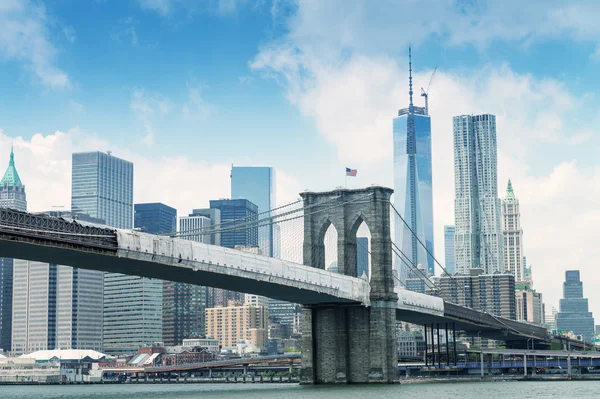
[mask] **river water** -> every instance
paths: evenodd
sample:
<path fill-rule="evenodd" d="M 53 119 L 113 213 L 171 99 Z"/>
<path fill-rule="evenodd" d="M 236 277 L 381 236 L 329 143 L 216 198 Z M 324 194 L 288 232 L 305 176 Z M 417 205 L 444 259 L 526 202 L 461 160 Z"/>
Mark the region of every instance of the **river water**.
<path fill-rule="evenodd" d="M 570 398 L 583 399 L 600 398 L 600 381 L 543 381 L 531 382 L 514 381 L 508 382 L 413 384 L 402 384 L 379 386 L 302 386 L 294 384 L 172 384 L 110 385 L 32 386 L 0 386 L 0 399 L 116 399 L 129 398 L 210 399 L 214 398 L 225 399 L 388 399 L 395 398 L 436 399 L 455 398 L 459 399 L 502 398 Z"/>

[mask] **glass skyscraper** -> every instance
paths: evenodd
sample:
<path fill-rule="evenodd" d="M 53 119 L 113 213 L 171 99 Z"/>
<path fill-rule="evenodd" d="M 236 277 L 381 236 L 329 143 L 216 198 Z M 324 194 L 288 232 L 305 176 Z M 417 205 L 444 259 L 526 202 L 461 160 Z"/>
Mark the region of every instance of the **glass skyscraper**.
<path fill-rule="evenodd" d="M 579 270 L 569 270 L 565 272 L 565 281 L 563 284 L 563 297 L 565 298 L 560 300 L 560 310 L 557 316 L 556 321 L 557 329 L 566 331 L 567 332 L 571 331 L 577 335 L 581 335 L 586 342 L 590 342 L 594 335 L 594 319 L 592 314 L 588 308 L 588 299 L 583 297 L 583 284 L 580 278 L 580 274 Z"/>
<path fill-rule="evenodd" d="M 253 247 L 258 247 L 258 227 L 246 224 L 257 220 L 258 209 L 257 205 L 246 199 L 223 199 L 219 200 L 210 200 L 210 209 L 219 209 L 221 219 L 220 228 L 226 230 L 221 232 L 220 238 L 221 246 L 229 248 L 235 248 L 236 246 Z"/>
<path fill-rule="evenodd" d="M 134 227 L 151 234 L 163 234 L 174 233 L 177 229 L 177 225 L 176 221 L 177 217 L 177 210 L 162 203 L 141 203 L 134 205 Z"/>
<path fill-rule="evenodd" d="M 133 163 L 113 156 L 109 153 L 95 152 L 87 152 L 85 153 L 74 153 L 72 157 L 72 212 L 86 214 L 92 217 L 104 220 L 106 225 L 117 228 L 131 229 L 133 221 Z"/>
<path fill-rule="evenodd" d="M 246 199 L 255 204 L 259 213 L 261 218 L 269 217 L 271 213 L 265 213 L 276 207 L 276 176 L 275 169 L 271 167 L 255 167 L 233 166 L 231 172 L 231 199 Z M 278 226 L 272 224 L 259 227 L 258 232 L 258 245 L 264 255 L 272 257 L 280 257 L 279 250 L 279 236 L 277 233 Z"/>
<path fill-rule="evenodd" d="M 451 225 L 445 225 L 444 228 L 444 237 L 445 259 L 445 264 L 444 266 L 447 272 L 447 273 L 451 275 L 455 273 L 455 249 L 454 244 L 455 226 Z"/>
<path fill-rule="evenodd" d="M 501 205 L 497 187 L 497 158 L 496 117 L 490 114 L 481 115 L 462 115 L 453 117 L 454 145 L 455 211 L 455 270 L 459 273 L 468 273 L 471 268 L 482 268 L 486 274 L 505 271 Z"/>
<path fill-rule="evenodd" d="M 424 107 L 413 106 L 412 75 L 412 67 L 409 62 L 409 107 L 398 110 L 398 117 L 393 119 L 394 175 L 394 205 L 409 226 L 406 226 L 397 216 L 395 220 L 395 243 L 412 262 L 415 266 L 421 264 L 430 276 L 434 274 L 434 261 L 417 239 L 424 243 L 429 253 L 434 254 L 432 183 L 431 124 L 431 119 Z M 401 281 L 405 281 L 408 276 L 410 268 L 397 257 L 395 264 Z"/>

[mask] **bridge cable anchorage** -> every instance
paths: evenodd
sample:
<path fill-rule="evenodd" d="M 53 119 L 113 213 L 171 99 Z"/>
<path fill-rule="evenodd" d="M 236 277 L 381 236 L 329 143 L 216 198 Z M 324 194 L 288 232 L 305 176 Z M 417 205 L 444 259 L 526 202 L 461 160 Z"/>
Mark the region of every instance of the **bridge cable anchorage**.
<path fill-rule="evenodd" d="M 12 229 L 13 230 L 32 232 L 38 233 L 42 233 L 47 235 L 52 234 L 67 236 L 87 237 L 96 238 L 114 238 L 116 235 L 101 235 L 95 234 L 73 233 L 67 232 L 42 230 L 29 228 L 21 227 L 11 225 L 1 224 L 0 222 L 0 228 Z"/>
<path fill-rule="evenodd" d="M 393 247 L 392 250 L 404 264 L 408 266 L 413 271 L 417 271 L 421 273 L 425 280 L 424 281 L 429 284 L 429 288 L 436 288 L 434 283 L 424 274 L 423 270 L 419 269 L 414 264 L 406 255 L 405 253 L 398 248 L 396 244 L 392 240 L 392 245 L 401 252 L 399 254 Z M 440 289 L 439 296 L 440 297 L 449 302 L 453 302 L 451 299 L 444 295 L 443 296 Z M 407 263 L 407 262 L 404 258 L 406 258 L 411 264 Z M 400 256 L 401 253 L 404 257 Z"/>
<path fill-rule="evenodd" d="M 453 276 L 449 273 L 447 271 L 435 257 L 409 225 L 391 202 L 387 201 L 389 203 L 396 214 L 402 221 L 407 228 L 408 228 L 411 233 L 425 250 L 429 256 L 431 256 L 434 261 L 446 274 L 448 276 L 453 279 Z"/>
<path fill-rule="evenodd" d="M 173 238 L 197 235 L 208 235 L 226 232 L 245 230 L 252 228 L 261 227 L 283 222 L 304 218 L 305 214 L 280 220 L 274 220 L 284 216 L 286 216 L 318 206 L 324 205 L 321 203 L 301 208 L 278 215 L 272 216 L 258 220 L 253 221 L 239 225 L 213 230 L 209 227 L 204 229 L 186 230 L 184 234 L 180 234 Z M 311 215 L 326 211 L 349 203 L 359 203 L 367 197 L 374 195 L 370 193 L 362 197 L 361 197 L 338 204 L 309 213 Z M 333 197 L 330 201 L 334 199 Z M 227 222 L 228 224 L 232 222 Z"/>
<path fill-rule="evenodd" d="M 219 223 L 211 226 L 211 228 L 217 227 L 223 224 L 229 224 L 234 222 L 245 221 L 252 219 L 264 214 L 269 214 L 275 211 L 297 204 L 302 202 L 302 198 L 295 201 L 290 203 L 288 203 L 283 205 L 269 210 L 258 213 L 258 214 L 232 220 L 225 223 Z M 172 236 L 177 236 L 179 232 L 174 231 L 173 232 L 163 233 L 157 235 Z M 196 229 L 192 230 L 186 230 L 186 232 L 190 232 L 202 230 L 203 229 Z"/>

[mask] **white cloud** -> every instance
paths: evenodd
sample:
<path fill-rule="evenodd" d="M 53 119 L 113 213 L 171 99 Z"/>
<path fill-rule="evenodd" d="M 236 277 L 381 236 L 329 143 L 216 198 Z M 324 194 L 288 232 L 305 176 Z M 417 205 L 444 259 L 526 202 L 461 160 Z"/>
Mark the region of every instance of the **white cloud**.
<path fill-rule="evenodd" d="M 72 26 L 67 26 L 63 27 L 63 33 L 65 37 L 70 43 L 74 43 L 76 41 L 76 37 L 75 30 Z"/>
<path fill-rule="evenodd" d="M 145 9 L 157 12 L 160 16 L 168 16 L 172 11 L 174 6 L 175 0 L 138 0 L 138 2 L 143 9 Z"/>
<path fill-rule="evenodd" d="M 170 101 L 159 94 L 153 93 L 149 93 L 141 89 L 135 89 L 132 94 L 132 99 L 130 103 L 130 108 L 139 120 L 143 123 L 146 130 L 146 134 L 142 140 L 144 143 L 149 145 L 154 144 L 155 132 L 153 127 L 152 120 L 163 117 L 168 114 L 172 106 Z"/>
<path fill-rule="evenodd" d="M 116 29 L 111 34 L 111 39 L 118 41 L 124 40 L 129 41 L 133 45 L 138 45 L 138 37 L 136 27 L 136 21 L 132 17 L 128 17 L 119 21 Z"/>
<path fill-rule="evenodd" d="M 201 93 L 201 86 L 193 86 L 188 82 L 186 85 L 188 89 L 188 100 L 182 107 L 181 111 L 184 118 L 189 119 L 204 120 L 208 118 L 215 108 L 212 104 L 208 103 L 203 97 Z"/>
<path fill-rule="evenodd" d="M 50 39 L 50 34 L 48 28 L 49 22 L 44 5 L 26 0 L 7 0 L 0 3 L 0 58 L 24 62 L 27 69 L 31 70 L 43 85 L 52 88 L 64 88 L 69 86 L 69 77 L 65 72 L 56 66 L 56 60 L 58 51 Z"/>
<path fill-rule="evenodd" d="M 515 18 L 514 7 L 504 3 L 475 3 L 468 13 L 456 8 L 455 1 L 442 1 L 431 7 L 424 6 L 422 1 L 390 2 L 387 7 L 368 7 L 365 2 L 298 2 L 297 12 L 287 20 L 288 35 L 264 46 L 249 65 L 253 70 L 273 78 L 282 86 L 285 96 L 304 115 L 314 121 L 319 131 L 337 150 L 339 161 L 359 168 L 362 182 L 392 185 L 392 119 L 408 102 L 406 65 L 399 65 L 389 56 L 408 47 L 408 42 L 419 43 L 435 33 L 444 41 L 459 45 L 470 43 L 483 48 L 495 39 L 523 41 L 564 33 L 577 40 L 589 40 L 584 33 L 599 30 L 586 15 L 578 27 L 568 10 L 566 17 L 558 8 L 544 13 L 542 6 L 530 20 L 530 1 Z M 590 283 L 600 277 L 590 259 L 596 259 L 600 252 L 592 241 L 600 218 L 596 205 L 600 200 L 600 191 L 595 183 L 600 175 L 599 169 L 587 170 L 575 160 L 564 158 L 564 147 L 586 144 L 597 136 L 593 121 L 578 117 L 584 99 L 559 81 L 517 73 L 508 65 L 489 65 L 479 70 L 439 70 L 431 89 L 432 136 L 436 257 L 443 262 L 443 224 L 453 224 L 453 201 L 454 195 L 452 117 L 461 114 L 494 113 L 498 118 L 498 143 L 499 193 L 503 194 L 507 179 L 511 177 L 522 207 L 521 213 L 525 237 L 525 253 L 533 269 L 536 287 L 543 292 L 548 303 L 557 306 L 565 268 L 579 268 L 588 283 L 586 292 L 595 311 L 600 313 L 600 297 L 592 299 Z M 431 71 L 415 73 L 415 93 L 428 82 Z M 591 13 L 596 3 L 581 3 Z M 533 158 L 544 161 L 544 166 L 534 164 Z M 547 153 L 543 158 L 539 153 L 541 145 Z M 559 14 L 567 19 L 555 24 Z M 398 15 L 403 15 L 402 23 L 398 23 Z M 415 95 L 415 103 L 423 100 Z"/>

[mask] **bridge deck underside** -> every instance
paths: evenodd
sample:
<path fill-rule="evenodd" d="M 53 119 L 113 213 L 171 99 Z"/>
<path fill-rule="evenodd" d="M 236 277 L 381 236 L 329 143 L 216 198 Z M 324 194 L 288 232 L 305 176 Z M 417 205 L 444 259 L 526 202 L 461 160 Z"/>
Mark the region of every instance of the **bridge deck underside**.
<path fill-rule="evenodd" d="M 310 289 L 294 286 L 294 282 L 287 282 L 284 278 L 273 277 L 264 281 L 253 280 L 243 276 L 238 276 L 209 272 L 201 270 L 194 271 L 191 267 L 170 265 L 148 260 L 139 260 L 116 257 L 116 251 L 106 250 L 99 250 L 89 251 L 73 248 L 34 244 L 30 242 L 0 239 L 0 256 L 5 257 L 50 263 L 131 275 L 219 288 L 247 293 L 251 293 L 275 299 L 307 305 L 329 303 L 335 304 L 356 303 L 356 301 L 338 297 L 333 289 L 328 292 L 320 292 Z"/>

